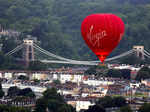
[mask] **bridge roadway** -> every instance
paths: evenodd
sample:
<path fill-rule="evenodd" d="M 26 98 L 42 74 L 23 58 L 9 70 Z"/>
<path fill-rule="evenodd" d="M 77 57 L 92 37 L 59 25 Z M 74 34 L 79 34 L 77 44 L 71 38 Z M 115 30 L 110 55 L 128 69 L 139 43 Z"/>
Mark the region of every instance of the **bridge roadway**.
<path fill-rule="evenodd" d="M 16 86 L 21 89 L 29 88 L 33 89 L 32 90 L 35 94 L 37 98 L 41 97 L 43 92 L 47 89 L 46 87 L 34 86 L 28 85 L 18 84 L 14 84 L 2 83 L 2 87 L 5 93 L 6 94 L 9 88 L 13 86 Z"/>

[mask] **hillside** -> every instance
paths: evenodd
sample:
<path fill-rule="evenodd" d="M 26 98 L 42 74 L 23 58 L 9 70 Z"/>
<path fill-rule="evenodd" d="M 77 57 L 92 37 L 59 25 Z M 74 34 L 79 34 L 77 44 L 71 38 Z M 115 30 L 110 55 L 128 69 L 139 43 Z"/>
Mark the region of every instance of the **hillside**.
<path fill-rule="evenodd" d="M 26 35 L 29 34 L 34 36 L 38 38 L 41 43 L 42 48 L 46 49 L 53 53 L 69 58 L 81 60 L 93 60 L 97 59 L 95 55 L 91 52 L 84 42 L 81 36 L 80 29 L 81 23 L 84 18 L 88 15 L 94 13 L 113 13 L 121 17 L 125 23 L 126 29 L 126 33 L 118 47 L 114 51 L 111 55 L 112 56 L 131 49 L 133 45 L 144 45 L 147 50 L 150 50 L 150 19 L 150 1 L 148 0 L 89 0 L 0 0 L 0 24 L 6 29 L 12 29 L 21 32 Z"/>

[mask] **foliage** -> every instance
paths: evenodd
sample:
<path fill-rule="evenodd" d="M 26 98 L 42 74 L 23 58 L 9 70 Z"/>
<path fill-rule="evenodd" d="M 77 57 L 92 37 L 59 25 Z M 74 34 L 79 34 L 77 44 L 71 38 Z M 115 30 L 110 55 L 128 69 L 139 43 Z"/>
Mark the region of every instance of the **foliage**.
<path fill-rule="evenodd" d="M 18 87 L 14 86 L 12 88 L 11 86 L 8 90 L 8 91 L 7 95 L 12 98 L 14 98 L 18 96 L 23 96 L 33 98 L 35 98 L 35 94 L 34 93 L 30 88 L 20 89 Z"/>
<path fill-rule="evenodd" d="M 0 105 L 0 112 L 32 112 L 28 109 L 23 108 L 25 107 L 17 107 L 4 105 Z"/>
<path fill-rule="evenodd" d="M 125 64 L 134 65 L 143 64 L 144 62 L 145 61 L 139 58 L 135 55 L 131 55 L 126 57 L 124 57 L 123 60 L 122 58 L 120 63 Z"/>
<path fill-rule="evenodd" d="M 149 68 L 145 66 L 141 68 L 138 72 L 136 78 L 136 80 L 141 81 L 139 80 L 149 79 L 150 77 L 150 68 Z"/>
<path fill-rule="evenodd" d="M 85 70 L 85 74 L 91 75 L 102 76 L 106 76 L 108 72 L 108 67 L 105 65 L 97 65 L 99 66 L 94 66 L 90 67 L 86 72 Z"/>
<path fill-rule="evenodd" d="M 84 112 L 106 112 L 105 109 L 105 108 L 100 105 L 95 105 L 90 107 L 89 108 L 89 109 Z"/>
<path fill-rule="evenodd" d="M 53 83 L 57 84 L 61 84 L 60 80 L 53 80 Z"/>
<path fill-rule="evenodd" d="M 121 70 L 115 69 L 109 69 L 108 74 L 107 72 L 108 75 L 106 76 L 110 77 L 119 78 L 130 79 L 130 75 L 131 71 L 130 69 L 119 69 Z"/>
<path fill-rule="evenodd" d="M 2 84 L 0 82 L 0 98 L 2 98 L 3 97 L 5 93 L 2 88 Z"/>
<path fill-rule="evenodd" d="M 130 69 L 121 69 L 120 71 L 123 77 L 123 78 L 128 79 L 130 79 L 131 71 Z"/>
<path fill-rule="evenodd" d="M 57 100 L 61 102 L 64 102 L 64 100 L 62 96 L 58 93 L 57 94 L 57 90 L 54 88 L 50 88 L 52 89 L 46 89 L 48 90 L 44 91 L 43 96 L 44 98 Z"/>
<path fill-rule="evenodd" d="M 33 80 L 35 84 L 39 84 L 40 82 L 40 80 L 36 79 Z"/>
<path fill-rule="evenodd" d="M 55 54 L 70 58 L 81 60 L 90 60 L 97 59 L 95 55 L 89 49 L 86 45 L 81 37 L 80 29 L 81 23 L 86 16 L 93 13 L 112 13 L 117 15 L 121 17 L 125 23 L 126 29 L 125 35 L 121 41 L 118 47 L 112 52 L 111 56 L 117 55 L 132 48 L 133 45 L 144 45 L 146 50 L 150 50 L 150 45 L 149 47 L 150 40 L 149 35 L 150 37 L 150 31 L 149 33 L 150 28 L 149 23 L 150 25 L 150 4 L 149 0 L 141 0 L 143 1 L 135 0 L 125 0 L 127 1 L 119 0 L 83 0 L 85 1 L 79 0 L 63 0 L 65 1 L 59 0 L 18 0 L 0 0 L 0 24 L 6 29 L 12 29 L 20 32 L 25 35 L 30 34 L 38 39 L 41 43 L 41 47 Z M 18 43 L 13 41 L 13 38 L 9 38 L 6 43 L 0 39 L 1 41 L 5 43 L 2 50 L 4 54 L 14 48 Z M 135 58 L 130 58 L 129 62 L 126 58 L 127 63 L 134 64 Z M 18 38 L 21 40 L 27 36 Z"/>
<path fill-rule="evenodd" d="M 12 57 L 6 57 L 1 51 L 0 53 L 0 69 L 3 70 L 10 69 L 8 70 L 12 70 L 16 69 L 14 70 L 23 69 L 23 66 L 21 66 L 17 64 L 16 65 L 15 59 L 14 61 Z"/>
<path fill-rule="evenodd" d="M 18 79 L 23 80 L 29 80 L 29 77 L 22 75 L 21 74 L 18 78 Z"/>
<path fill-rule="evenodd" d="M 116 97 L 114 97 L 113 100 L 114 105 L 117 107 L 122 107 L 127 105 L 126 100 L 124 97 L 120 96 Z"/>
<path fill-rule="evenodd" d="M 138 112 L 149 112 L 150 108 L 150 104 L 148 103 L 143 104 L 141 107 L 140 107 Z"/>
<path fill-rule="evenodd" d="M 43 97 L 39 99 L 36 101 L 36 105 L 35 112 L 45 112 L 47 109 L 52 112 L 75 112 L 75 109 L 70 105 L 66 104 L 62 96 L 59 95 L 61 94 L 58 94 L 56 89 L 54 88 L 50 88 L 52 89 L 48 89 L 43 93 Z"/>
<path fill-rule="evenodd" d="M 120 77 L 118 78 L 122 77 L 122 75 L 120 71 L 121 70 L 111 69 L 108 71 L 108 76 L 111 77 Z"/>
<path fill-rule="evenodd" d="M 26 89 L 21 89 L 18 94 L 20 96 L 24 96 L 32 98 L 35 98 L 35 94 L 34 93 L 31 89 L 32 88 L 24 88 Z"/>
<path fill-rule="evenodd" d="M 20 90 L 17 86 L 13 86 L 9 88 L 7 94 L 9 97 L 14 97 L 18 95 L 20 91 Z"/>
<path fill-rule="evenodd" d="M 131 108 L 129 107 L 131 106 L 124 106 L 120 108 L 119 112 L 132 112 Z"/>
<path fill-rule="evenodd" d="M 39 61 L 33 61 L 31 62 L 30 63 L 28 69 L 31 70 L 46 70 L 47 68 L 47 66 L 43 63 Z"/>
<path fill-rule="evenodd" d="M 101 105 L 105 108 L 116 107 L 122 107 L 126 105 L 127 105 L 126 102 L 125 98 L 123 97 L 119 97 L 121 96 L 115 97 L 106 96 L 101 98 L 96 102 L 96 104 Z"/>
<path fill-rule="evenodd" d="M 114 106 L 113 102 L 113 98 L 109 96 L 106 96 L 101 98 L 95 103 L 101 105 L 105 108 L 108 108 Z"/>
<path fill-rule="evenodd" d="M 93 66 L 86 70 L 85 73 L 85 74 L 89 75 L 93 75 L 107 77 L 121 78 L 130 79 L 130 74 L 131 70 L 127 69 L 120 69 L 122 70 L 114 69 L 108 69 L 108 67 L 100 65 L 98 66 Z"/>
<path fill-rule="evenodd" d="M 91 75 L 96 74 L 96 66 L 93 66 L 91 67 L 85 71 L 85 74 Z"/>

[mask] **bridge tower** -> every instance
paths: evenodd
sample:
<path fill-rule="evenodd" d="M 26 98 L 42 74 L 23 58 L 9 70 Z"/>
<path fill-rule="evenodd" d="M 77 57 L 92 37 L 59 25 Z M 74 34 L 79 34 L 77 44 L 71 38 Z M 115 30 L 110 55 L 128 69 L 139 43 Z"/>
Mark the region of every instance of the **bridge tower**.
<path fill-rule="evenodd" d="M 144 57 L 144 46 L 133 46 L 133 48 L 136 52 L 136 56 L 142 59 L 142 60 L 146 59 Z"/>
<path fill-rule="evenodd" d="M 32 39 L 24 39 L 23 42 L 23 47 L 24 45 L 23 50 L 23 59 L 25 63 L 26 66 L 29 66 L 29 63 L 30 61 L 34 61 L 35 60 L 34 53 L 34 47 L 33 49 L 34 40 Z"/>

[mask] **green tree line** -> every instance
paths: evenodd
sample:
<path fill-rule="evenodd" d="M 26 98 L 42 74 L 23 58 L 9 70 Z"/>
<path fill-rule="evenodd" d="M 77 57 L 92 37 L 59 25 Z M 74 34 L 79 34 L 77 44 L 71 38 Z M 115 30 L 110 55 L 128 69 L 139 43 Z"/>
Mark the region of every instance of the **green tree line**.
<path fill-rule="evenodd" d="M 30 34 L 37 37 L 40 42 L 41 40 L 41 46 L 45 49 L 50 51 L 56 54 L 70 58 L 82 60 L 87 60 L 97 59 L 95 55 L 92 53 L 84 42 L 81 36 L 80 30 L 81 24 L 84 18 L 88 15 L 94 13 L 113 13 L 121 17 L 125 23 L 126 29 L 125 35 L 123 39 L 119 45 L 114 51 L 111 55 L 112 56 L 131 49 L 133 45 L 144 45 L 148 51 L 150 48 L 149 44 L 150 40 L 149 35 L 150 37 L 150 4 L 149 0 L 125 0 L 127 1 L 121 0 L 83 0 L 85 1 L 79 0 L 35 0 L 0 0 L 0 24 L 6 29 L 11 29 L 16 30 L 25 34 Z"/>

